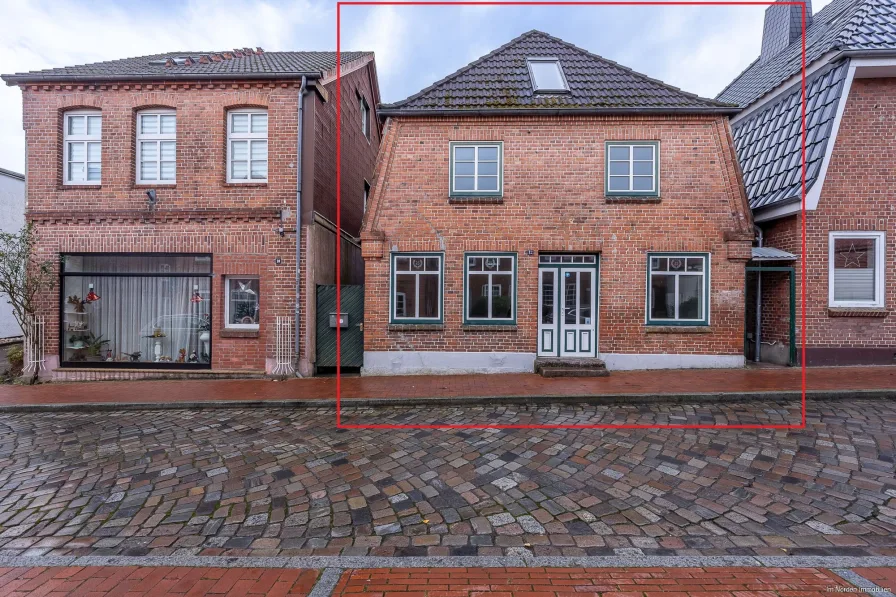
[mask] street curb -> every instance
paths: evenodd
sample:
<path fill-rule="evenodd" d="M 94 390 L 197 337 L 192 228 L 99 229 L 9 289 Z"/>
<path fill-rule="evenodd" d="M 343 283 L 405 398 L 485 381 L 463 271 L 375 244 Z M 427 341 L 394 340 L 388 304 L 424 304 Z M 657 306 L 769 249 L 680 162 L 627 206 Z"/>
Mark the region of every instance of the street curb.
<path fill-rule="evenodd" d="M 845 569 L 863 567 L 896 567 L 896 556 L 645 556 L 641 555 L 621 556 L 585 556 L 579 557 L 516 555 L 504 556 L 385 557 L 377 556 L 307 556 L 289 557 L 173 556 L 0 556 L 0 567 L 140 566 L 147 567 L 291 568 L 326 570 L 404 568 L 499 568 L 503 567 L 526 568 L 637 568 L 654 567 L 677 568 L 752 567 Z"/>
<path fill-rule="evenodd" d="M 747 392 L 660 394 L 622 394 L 521 396 L 482 396 L 422 398 L 376 398 L 342 399 L 341 410 L 360 408 L 382 407 L 500 405 L 516 404 L 536 406 L 566 404 L 619 405 L 765 401 L 788 402 L 800 400 L 802 395 L 800 391 L 769 391 L 765 392 Z M 276 400 L 232 400 L 124 403 L 65 403 L 0 405 L 0 413 L 79 412 L 92 412 L 138 410 L 280 408 L 335 408 L 335 399 L 297 399 Z M 806 390 L 806 400 L 872 400 L 896 398 L 896 388 L 868 390 Z"/>

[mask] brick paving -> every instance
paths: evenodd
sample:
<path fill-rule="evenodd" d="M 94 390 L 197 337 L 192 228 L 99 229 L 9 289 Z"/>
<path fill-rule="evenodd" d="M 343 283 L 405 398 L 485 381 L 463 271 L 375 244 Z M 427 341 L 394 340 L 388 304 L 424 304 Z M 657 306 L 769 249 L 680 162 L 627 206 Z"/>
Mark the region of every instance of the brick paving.
<path fill-rule="evenodd" d="M 443 569 L 380 569 L 346 571 L 333 592 L 333 596 L 372 597 L 474 597 L 487 594 L 491 597 L 702 597 L 769 597 L 774 596 L 815 597 L 830 596 L 835 587 L 852 587 L 849 583 L 827 571 L 811 568 L 605 568 L 529 568 Z"/>
<path fill-rule="evenodd" d="M 276 597 L 301 597 L 309 594 L 318 577 L 318 571 L 294 569 L 233 568 L 145 567 L 129 566 L 121 567 L 88 566 L 76 567 L 0 568 L 0 597 L 73 597 L 85 595 L 96 597 L 116 596 L 139 597 L 174 595 L 185 597 L 197 597 L 214 594 L 219 597 L 244 597 L 254 595 Z"/>
<path fill-rule="evenodd" d="M 537 397 L 555 397 L 640 394 L 657 395 L 707 393 L 800 391 L 802 374 L 798 368 L 763 368 L 727 370 L 664 370 L 661 375 L 654 371 L 615 371 L 606 378 L 547 379 L 531 374 L 381 377 L 343 377 L 342 396 L 345 400 L 363 399 L 488 397 L 526 396 Z M 330 400 L 335 398 L 335 378 L 306 378 L 277 382 L 266 380 L 171 380 L 45 384 L 29 387 L 0 385 L 0 406 L 97 403 L 122 403 L 143 404 L 181 402 L 205 402 L 247 400 L 286 400 L 307 399 Z M 807 370 L 807 389 L 819 391 L 896 390 L 896 366 L 811 369 Z"/>
<path fill-rule="evenodd" d="M 896 592 L 896 568 L 858 568 L 853 571 L 879 586 L 892 592 Z"/>
<path fill-rule="evenodd" d="M 896 555 L 896 403 L 883 400 L 855 401 L 809 401 L 806 430 L 563 429 L 379 430 L 335 429 L 333 409 L 258 408 L 21 414 L 0 414 L 0 556 L 110 555 L 293 556 L 321 555 L 438 556 L 536 555 L 541 556 L 666 555 Z M 356 409 L 359 417 L 385 416 L 411 424 L 439 421 L 593 420 L 608 416 L 606 406 L 542 407 L 496 406 L 411 409 Z M 727 421 L 791 415 L 780 403 L 753 402 L 709 405 L 661 405 L 630 407 L 637 417 L 676 421 Z"/>

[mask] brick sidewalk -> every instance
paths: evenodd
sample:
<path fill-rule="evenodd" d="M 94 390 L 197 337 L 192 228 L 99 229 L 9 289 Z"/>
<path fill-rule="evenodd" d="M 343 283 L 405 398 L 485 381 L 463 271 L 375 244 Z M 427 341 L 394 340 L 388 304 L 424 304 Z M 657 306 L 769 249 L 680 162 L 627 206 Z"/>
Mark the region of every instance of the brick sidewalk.
<path fill-rule="evenodd" d="M 319 594 L 349 597 L 574 597 L 814 597 L 856 591 L 856 587 L 829 570 L 816 568 L 745 568 L 406 568 L 362 569 L 345 571 L 332 591 L 322 581 L 318 587 Z M 318 570 L 259 568 L 104 567 L 78 567 L 0 568 L 0 595 L 7 597 L 73 597 L 83 595 L 98 597 L 124 596 L 237 597 L 264 595 L 274 597 L 305 596 L 311 592 L 320 577 Z M 856 569 L 855 571 L 885 589 L 896 574 L 896 569 Z"/>
<path fill-rule="evenodd" d="M 604 378 L 574 378 L 546 379 L 533 374 L 379 377 L 343 377 L 342 382 L 342 397 L 348 401 L 356 399 L 504 397 L 559 397 L 639 395 L 691 395 L 697 393 L 742 393 L 799 391 L 801 387 L 800 370 L 795 367 L 726 370 L 617 371 Z M 49 384 L 28 387 L 0 385 L 0 406 L 67 404 L 147 404 L 234 401 L 331 400 L 335 397 L 335 378 L 307 378 L 276 382 L 268 380 L 170 380 Z M 807 370 L 807 389 L 817 391 L 896 390 L 896 367 L 844 367 Z"/>

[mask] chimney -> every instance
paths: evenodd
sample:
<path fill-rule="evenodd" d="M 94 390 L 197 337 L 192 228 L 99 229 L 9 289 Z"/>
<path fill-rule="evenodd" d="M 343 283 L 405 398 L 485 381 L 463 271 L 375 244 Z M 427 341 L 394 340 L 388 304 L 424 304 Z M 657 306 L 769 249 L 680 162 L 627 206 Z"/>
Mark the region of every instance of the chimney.
<path fill-rule="evenodd" d="M 766 8 L 760 59 L 761 64 L 769 61 L 793 43 L 799 40 L 802 34 L 802 7 L 798 4 L 785 4 L 779 1 Z M 805 0 L 806 20 L 807 29 L 811 25 L 812 19 L 812 11 L 811 0 Z"/>

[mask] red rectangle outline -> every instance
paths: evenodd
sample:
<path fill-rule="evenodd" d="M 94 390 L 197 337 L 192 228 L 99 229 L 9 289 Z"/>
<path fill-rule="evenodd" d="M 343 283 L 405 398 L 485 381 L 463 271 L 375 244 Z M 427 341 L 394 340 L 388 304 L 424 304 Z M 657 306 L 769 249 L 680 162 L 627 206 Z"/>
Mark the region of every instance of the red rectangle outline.
<path fill-rule="evenodd" d="M 432 425 L 342 424 L 341 419 L 341 329 L 336 326 L 336 427 L 342 429 L 775 429 L 806 429 L 806 314 L 805 310 L 806 270 L 805 260 L 806 250 L 806 142 L 807 138 L 806 121 L 807 100 L 806 95 L 806 3 L 798 0 L 777 1 L 773 0 L 741 1 L 710 0 L 705 2 L 693 0 L 647 0 L 643 1 L 631 0 L 539 0 L 530 2 L 518 0 L 449 1 L 445 0 L 345 0 L 336 3 L 336 218 L 336 229 L 341 229 L 341 6 L 469 6 L 534 5 L 579 6 L 609 5 L 614 6 L 663 6 L 680 5 L 703 6 L 757 6 L 777 4 L 801 6 L 802 31 L 801 74 L 801 157 L 802 172 L 801 181 L 801 217 L 800 302 L 801 410 L 801 423 L 797 425 L 714 425 L 692 424 L 655 425 L 633 424 L 563 425 Z M 335 258 L 336 262 L 336 304 L 341 306 L 341 245 L 337 237 Z"/>

